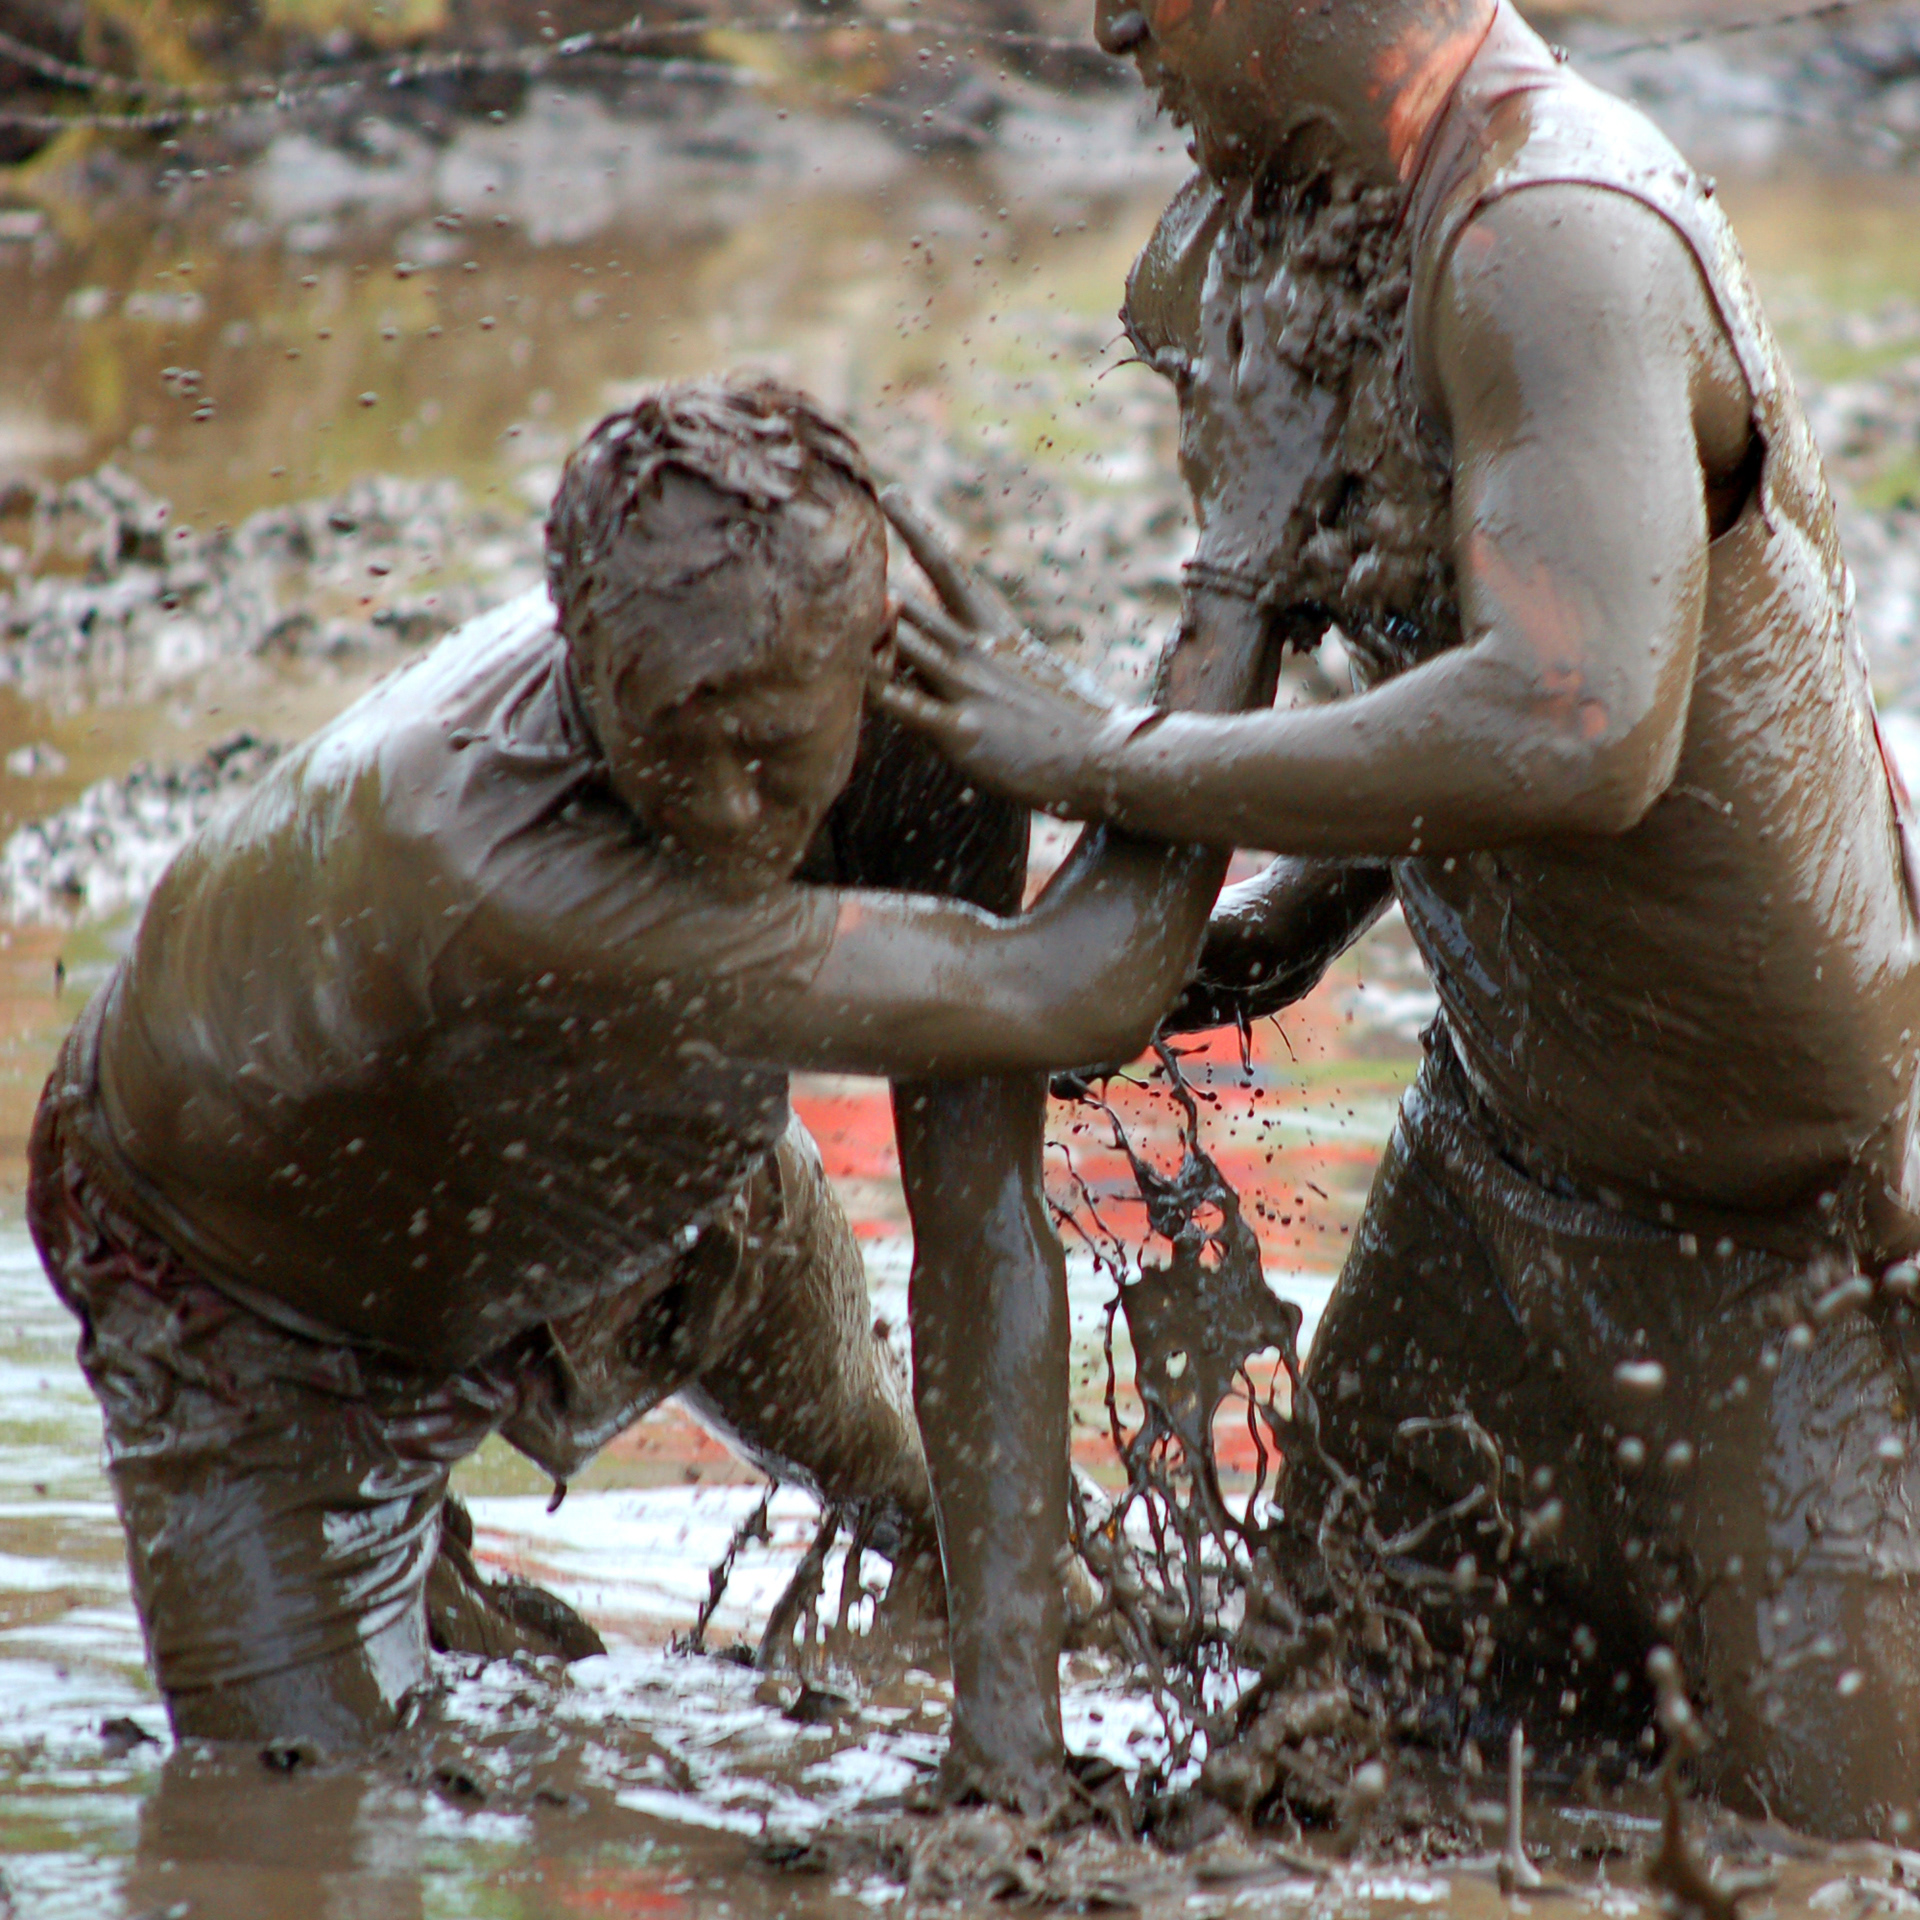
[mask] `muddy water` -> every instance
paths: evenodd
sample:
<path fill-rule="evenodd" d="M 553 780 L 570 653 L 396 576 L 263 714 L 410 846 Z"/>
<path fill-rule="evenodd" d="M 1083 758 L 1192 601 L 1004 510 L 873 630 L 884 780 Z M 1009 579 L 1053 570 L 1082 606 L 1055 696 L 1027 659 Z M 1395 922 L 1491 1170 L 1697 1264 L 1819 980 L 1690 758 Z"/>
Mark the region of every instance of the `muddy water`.
<path fill-rule="evenodd" d="M 1121 275 L 1183 166 L 1125 98 L 1019 103 L 986 149 L 917 158 L 858 118 L 825 117 L 774 89 L 636 117 L 556 94 L 439 147 L 389 129 L 344 150 L 285 133 L 253 165 L 102 206 L 43 181 L 38 235 L 0 243 L 12 323 L 0 340 L 0 479 L 62 477 L 112 457 L 202 528 L 376 472 L 457 478 L 475 504 L 530 515 L 576 431 L 645 378 L 744 361 L 788 372 L 851 413 L 877 452 L 1018 584 L 1032 608 L 1125 678 L 1170 605 L 1183 542 L 1166 397 L 1114 350 Z M 913 1670 L 796 1714 L 740 1666 L 670 1654 L 758 1485 L 671 1408 L 618 1441 L 550 1517 L 544 1481 L 499 1447 L 461 1471 L 485 1559 L 554 1585 L 598 1622 L 614 1651 L 570 1677 L 449 1668 L 450 1699 L 378 1768 L 295 1771 L 172 1752 L 143 1666 L 91 1404 L 17 1218 L 21 1142 L 52 1045 L 125 936 L 112 924 L 0 928 L 0 1250 L 0 1853 L 0 1914 L 439 1915 L 853 1910 L 900 1897 L 869 1859 L 798 1877 L 761 1862 L 762 1830 L 794 1836 L 907 1791 L 937 1756 L 946 1695 L 939 1675 Z M 1189 1063 L 1216 1158 L 1248 1195 L 1273 1284 L 1318 1314 L 1433 1005 L 1402 930 L 1388 922 L 1306 1007 Z M 1920 350 L 1916 196 L 1900 181 L 1838 186 L 1725 181 L 1724 193 L 1811 381 L 1844 380 Z M 337 663 L 224 662 L 137 697 L 0 694 L 0 751 L 55 749 L 0 779 L 0 831 L 142 758 L 174 762 L 239 724 L 293 738 L 340 706 L 398 653 Z M 1253 1862 L 1219 1849 L 1175 1871 L 1121 1854 L 1067 1863 L 1084 1897 L 1164 1912 L 1502 1910 L 1490 1855 L 1423 1868 Z M 907 1247 L 883 1099 L 866 1084 L 812 1080 L 798 1092 L 864 1240 L 878 1311 L 902 1320 Z M 1583 1908 L 1651 1912 L 1635 1863 L 1650 1839 L 1647 1806 L 1542 1809 L 1528 1832 Z M 1777 1904 L 1862 1913 L 1920 1904 L 1891 1881 L 1912 1862 L 1870 1850 L 1789 1861 Z M 1124 1765 L 1153 1756 L 1154 1717 L 1095 1656 L 1073 1656 L 1069 1738 Z M 752 1635 L 809 1536 L 807 1503 L 780 1495 L 769 1547 L 747 1549 L 714 1626 L 717 1644 Z M 1076 1458 L 1096 1478 L 1112 1476 L 1099 1342 L 1105 1286 L 1085 1259 L 1074 1262 Z M 1104 1121 L 1060 1108 L 1054 1150 L 1126 1233 L 1129 1183 Z M 1170 1150 L 1173 1112 L 1155 1093 L 1121 1089 L 1115 1105 L 1136 1139 Z M 369 574 L 358 601 L 369 612 L 419 583 Z M 1229 1470 L 1242 1426 L 1229 1406 L 1219 1428 Z M 1897 495 L 1898 447 L 1867 480 Z"/>

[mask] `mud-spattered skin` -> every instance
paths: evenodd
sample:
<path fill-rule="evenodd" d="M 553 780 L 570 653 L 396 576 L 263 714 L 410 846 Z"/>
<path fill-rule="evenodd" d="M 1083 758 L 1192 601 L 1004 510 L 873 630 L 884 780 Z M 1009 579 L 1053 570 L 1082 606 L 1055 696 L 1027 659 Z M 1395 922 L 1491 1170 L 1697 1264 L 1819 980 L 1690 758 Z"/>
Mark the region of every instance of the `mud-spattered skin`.
<path fill-rule="evenodd" d="M 1061 1570 L 1067 1545 L 1068 1327 L 1064 1264 L 1038 1179 L 1045 1083 L 1007 1076 L 995 1081 L 896 1083 L 894 1107 L 915 1234 L 913 1325 L 917 1404 L 940 1516 L 955 1680 L 955 1719 L 940 1785 L 951 1799 L 986 1798 L 1040 1812 L 1067 1795 L 1058 1705 L 1058 1661 L 1064 1642 Z M 1086 835 L 1047 889 L 1056 910 L 1101 900 L 1118 911 L 1109 924 L 1159 952 L 1218 894 L 1225 856 L 1194 849 L 1164 851 L 1097 829 Z M 1271 695 L 1279 635 L 1275 621 L 1240 595 L 1190 591 L 1180 641 L 1170 657 L 1165 694 L 1173 705 L 1224 712 Z M 889 514 L 957 620 L 1017 652 L 1017 621 L 989 586 L 965 573 L 903 500 L 889 499 Z M 989 1250 L 998 1282 L 988 1294 L 979 1285 L 974 1248 Z M 1082 972 L 1086 956 L 1064 962 Z"/>
<path fill-rule="evenodd" d="M 1065 1281 L 1040 1191 L 1041 1070 L 1136 1047 L 1196 953 L 1222 860 L 1112 840 L 1018 922 L 1025 821 L 862 704 L 887 642 L 883 523 L 845 442 L 828 442 L 833 480 L 810 491 L 775 433 L 711 486 L 668 461 L 643 478 L 656 554 L 586 546 L 560 511 L 562 599 L 584 633 L 615 619 L 627 654 L 565 640 L 537 595 L 463 631 L 328 727 L 175 863 L 55 1092 L 75 1168 L 190 1275 L 318 1352 L 361 1351 L 483 1397 L 450 1445 L 455 1458 L 492 1423 L 558 1475 L 674 1384 L 780 1471 L 894 1511 L 913 1533 L 929 1520 L 925 1466 L 865 1354 L 854 1283 L 814 1232 L 790 1284 L 744 1330 L 721 1307 L 768 1266 L 750 1205 L 736 1261 L 730 1222 L 787 1134 L 786 1068 L 811 1065 L 892 1076 L 919 1248 L 914 1325 L 947 1566 L 957 1605 L 954 1787 L 1041 1805 L 1061 1790 L 1056 1678 L 1065 1462 Z M 401 1642 L 298 1658 L 286 1684 L 196 1689 L 221 1701 L 192 1730 L 240 1734 L 286 1713 L 332 1738 L 379 1723 L 419 1672 L 424 1630 L 409 1601 L 445 1462 L 425 1474 L 390 1583 Z M 760 403 L 720 392 L 649 428 L 695 468 Z M 326 1422 L 307 1407 L 287 1443 L 325 1478 Z M 585 523 L 624 471 L 613 457 L 587 475 Z M 1113 977 L 1083 999 L 1080 960 L 1104 951 Z"/>
<path fill-rule="evenodd" d="M 1911 1141 L 1919 994 L 1904 803 L 1880 748 L 1826 489 L 1804 420 L 1711 194 L 1639 117 L 1568 76 L 1509 7 L 1195 8 L 1161 0 L 1142 13 L 1103 7 L 1099 31 L 1192 112 L 1207 171 L 1172 206 L 1129 288 L 1130 330 L 1181 390 L 1183 459 L 1201 525 L 1198 575 L 1280 612 L 1339 622 L 1360 663 L 1358 697 L 1327 709 L 1214 721 L 1129 715 L 1095 724 L 958 656 L 929 671 L 943 700 L 913 711 L 981 779 L 1035 803 L 1175 835 L 1277 848 L 1292 857 L 1234 900 L 1179 1018 L 1199 1021 L 1275 973 L 1302 985 L 1381 907 L 1384 863 L 1438 988 L 1467 1120 L 1458 1151 L 1409 1145 L 1383 1177 L 1312 1361 L 1323 1403 L 1350 1397 L 1352 1464 L 1395 1484 L 1394 1423 L 1456 1393 L 1490 1414 L 1536 1369 L 1567 1367 L 1559 1398 L 1612 1412 L 1611 1366 L 1651 1342 L 1671 1382 L 1657 1449 L 1686 1443 L 1685 1484 L 1625 1485 L 1653 1439 L 1596 1468 L 1606 1493 L 1659 1517 L 1586 1555 L 1681 1550 L 1669 1598 L 1619 1615 L 1640 1635 L 1696 1634 L 1693 1673 L 1725 1733 L 1715 1769 L 1726 1790 L 1832 1832 L 1911 1799 L 1910 1522 L 1864 1510 L 1828 1517 L 1827 1489 L 1913 1450 L 1909 1308 L 1884 1304 L 1874 1327 L 1814 1329 L 1763 1364 L 1759 1318 L 1859 1261 L 1882 1266 L 1920 1237 Z M 1566 1228 L 1469 1222 L 1476 1164 L 1570 1210 Z M 1418 114 L 1382 79 L 1418 67 L 1402 50 L 1467 47 Z M 1430 1339 L 1405 1289 L 1434 1304 L 1485 1267 L 1487 1307 Z M 1650 1272 L 1616 1301 L 1567 1250 L 1616 1242 Z M 1530 1463 L 1557 1442 L 1523 1410 L 1507 1436 Z M 1520 1340 L 1503 1284 L 1540 1290 Z M 1398 325 L 1377 295 L 1394 280 L 1407 289 Z M 1658 1304 L 1679 1323 L 1609 1324 Z M 1702 1247 L 1735 1264 L 1703 1276 Z"/>
<path fill-rule="evenodd" d="M 1196 185 L 1144 259 L 1129 302 L 1135 334 L 1182 375 L 1183 433 L 1203 526 L 1200 557 L 1283 605 L 1301 584 L 1356 645 L 1365 691 L 1320 710 L 1089 728 L 1030 704 L 1016 715 L 963 691 L 946 744 L 1002 787 L 1138 826 L 1310 855 L 1387 858 L 1472 1077 L 1559 1175 L 1661 1207 L 1800 1217 L 1805 1230 L 1885 1258 L 1913 1244 L 1907 1125 L 1915 1062 L 1914 928 L 1896 802 L 1882 758 L 1819 463 L 1716 208 L 1645 122 L 1570 77 L 1506 11 L 1424 150 L 1406 219 L 1411 287 L 1405 338 L 1368 343 L 1365 301 L 1322 319 L 1338 216 L 1380 189 L 1362 168 L 1264 188 L 1282 211 L 1262 216 L 1255 187 Z M 1408 562 L 1423 524 L 1437 531 L 1456 584 Z M 1344 361 L 1316 350 L 1344 317 L 1362 337 Z M 1266 234 L 1306 256 L 1262 262 Z"/>

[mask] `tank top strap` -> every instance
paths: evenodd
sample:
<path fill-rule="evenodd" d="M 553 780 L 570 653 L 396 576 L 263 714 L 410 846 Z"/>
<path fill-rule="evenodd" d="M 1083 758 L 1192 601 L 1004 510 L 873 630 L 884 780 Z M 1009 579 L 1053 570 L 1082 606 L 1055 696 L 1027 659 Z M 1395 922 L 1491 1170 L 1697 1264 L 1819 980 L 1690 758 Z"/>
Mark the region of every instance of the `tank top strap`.
<path fill-rule="evenodd" d="M 1506 0 L 1500 0 L 1495 23 L 1435 126 L 1414 178 L 1408 207 L 1414 263 L 1403 374 L 1409 399 L 1432 421 L 1431 371 L 1420 358 L 1440 278 L 1461 234 L 1486 208 L 1515 191 L 1541 185 L 1580 185 L 1628 195 L 1661 216 L 1693 253 L 1747 381 L 1762 434 L 1771 441 L 1789 390 L 1777 350 L 1760 314 L 1736 240 L 1712 189 L 1638 110 L 1583 79 L 1560 62 Z"/>

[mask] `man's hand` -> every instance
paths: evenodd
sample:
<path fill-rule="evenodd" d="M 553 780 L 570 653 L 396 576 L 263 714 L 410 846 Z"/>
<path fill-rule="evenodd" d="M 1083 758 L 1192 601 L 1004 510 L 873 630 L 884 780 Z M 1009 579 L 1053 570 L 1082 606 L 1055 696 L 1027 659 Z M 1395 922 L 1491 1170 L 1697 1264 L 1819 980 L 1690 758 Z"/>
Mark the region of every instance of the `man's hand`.
<path fill-rule="evenodd" d="M 994 657 L 1016 661 L 1034 681 L 1101 713 L 1115 708 L 1115 701 L 1093 676 L 1067 663 L 1035 639 L 997 586 L 957 556 L 898 486 L 886 488 L 880 496 L 881 507 L 939 596 L 944 614 L 928 606 L 909 590 L 896 593 L 902 616 L 921 632 L 965 651 L 970 644 Z"/>
<path fill-rule="evenodd" d="M 898 650 L 929 691 L 920 691 L 892 680 L 875 683 L 872 696 L 888 713 L 928 735 L 947 758 L 985 786 L 1031 806 L 1069 817 L 1087 817 L 1103 807 L 1099 771 L 1104 749 L 1123 743 L 1154 717 L 1150 710 L 1101 706 L 1054 675 L 1037 673 L 1026 658 L 1005 645 L 990 654 L 948 623 L 928 621 L 919 633 L 901 631 Z"/>
<path fill-rule="evenodd" d="M 1200 295 L 1196 349 L 1180 386 L 1181 460 L 1200 528 L 1196 559 L 1252 582 L 1272 583 L 1275 603 L 1284 604 L 1303 541 L 1331 508 L 1343 477 L 1338 451 L 1344 394 L 1301 369 L 1298 354 L 1281 351 L 1281 338 L 1297 325 L 1292 269 L 1245 262 L 1225 241 L 1212 249 Z"/>
<path fill-rule="evenodd" d="M 940 597 L 944 612 L 903 591 L 896 594 L 905 628 L 899 636 L 899 653 L 923 684 L 919 690 L 889 676 L 875 680 L 875 704 L 930 737 L 946 757 L 985 786 L 1038 809 L 1072 816 L 1083 791 L 1080 781 L 1112 726 L 1124 740 L 1148 717 L 1145 710 L 1120 708 L 1092 677 L 1069 666 L 1032 639 L 998 589 L 957 557 L 896 486 L 881 495 L 883 509 Z"/>

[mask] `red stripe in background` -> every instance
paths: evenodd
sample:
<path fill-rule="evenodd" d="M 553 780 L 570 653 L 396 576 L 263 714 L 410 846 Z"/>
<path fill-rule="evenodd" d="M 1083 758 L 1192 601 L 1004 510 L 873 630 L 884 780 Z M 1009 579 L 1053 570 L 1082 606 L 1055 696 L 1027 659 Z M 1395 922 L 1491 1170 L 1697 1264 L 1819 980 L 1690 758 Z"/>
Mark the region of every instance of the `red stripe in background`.
<path fill-rule="evenodd" d="M 1372 1142 L 1349 1138 L 1317 1142 L 1261 1124 L 1302 1109 L 1325 1108 L 1334 1093 L 1322 1076 L 1303 1074 L 1297 1062 L 1342 1054 L 1345 1035 L 1340 1016 L 1322 1000 L 1288 1011 L 1285 1038 L 1270 1020 L 1255 1027 L 1251 1050 L 1258 1085 L 1248 1086 L 1241 1072 L 1239 1036 L 1230 1030 L 1180 1042 L 1188 1077 L 1202 1093 L 1202 1137 L 1223 1173 L 1240 1193 L 1268 1260 L 1287 1265 L 1323 1244 L 1336 1209 L 1309 1189 L 1351 1191 L 1364 1183 L 1378 1154 Z M 897 1198 L 898 1162 L 886 1085 L 878 1081 L 802 1079 L 795 1083 L 793 1104 L 820 1147 L 828 1174 L 842 1189 L 856 1233 L 867 1239 L 901 1233 L 906 1223 Z M 1132 1174 L 1102 1115 L 1056 1102 L 1050 1113 L 1049 1132 L 1123 1232 L 1140 1231 Z M 1165 1093 L 1115 1081 L 1107 1093 L 1138 1151 L 1171 1168 L 1180 1152 L 1179 1115 Z M 1057 1146 L 1048 1153 L 1048 1177 L 1066 1198 L 1065 1162 Z"/>

